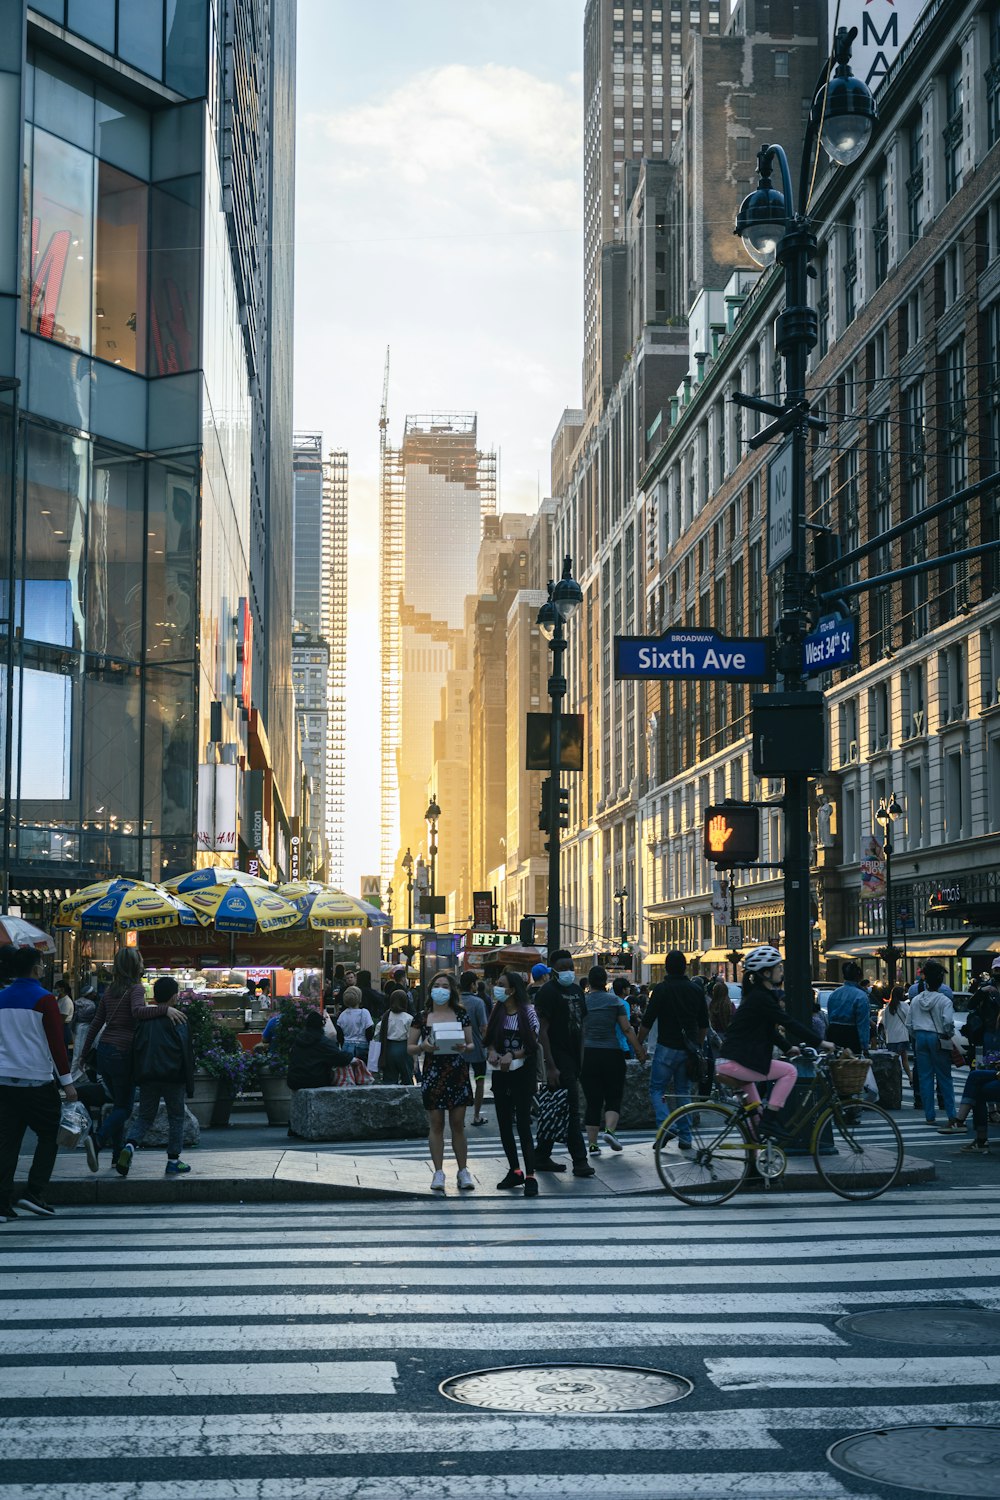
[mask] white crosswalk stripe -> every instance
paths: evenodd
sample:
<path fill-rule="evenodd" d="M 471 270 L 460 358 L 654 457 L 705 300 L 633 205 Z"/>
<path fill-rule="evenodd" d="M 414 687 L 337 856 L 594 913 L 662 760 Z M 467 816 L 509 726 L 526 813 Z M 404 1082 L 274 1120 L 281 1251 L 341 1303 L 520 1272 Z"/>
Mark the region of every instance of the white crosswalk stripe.
<path fill-rule="evenodd" d="M 0 1500 L 381 1500 L 748 1500 L 886 1500 L 909 1493 L 851 1479 L 829 1465 L 825 1450 L 838 1437 L 879 1426 L 996 1423 L 1000 1358 L 988 1349 L 932 1351 L 865 1339 L 837 1322 L 845 1313 L 951 1302 L 1000 1310 L 1000 1217 L 992 1190 L 912 1188 L 867 1205 L 839 1205 L 820 1192 L 690 1211 L 668 1199 L 488 1202 L 353 1204 L 65 1210 L 47 1225 L 19 1220 L 0 1235 Z M 486 1367 L 548 1360 L 664 1368 L 693 1381 L 692 1395 L 666 1408 L 620 1414 L 512 1413 L 452 1406 L 437 1391 L 446 1376 Z"/>

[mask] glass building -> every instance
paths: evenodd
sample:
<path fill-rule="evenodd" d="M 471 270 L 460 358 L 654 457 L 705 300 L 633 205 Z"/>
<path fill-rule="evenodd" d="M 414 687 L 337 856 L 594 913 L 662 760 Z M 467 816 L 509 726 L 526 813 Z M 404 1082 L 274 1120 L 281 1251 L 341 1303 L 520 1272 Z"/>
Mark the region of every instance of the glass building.
<path fill-rule="evenodd" d="M 3 763 L 3 876 L 11 898 L 27 908 L 110 872 L 161 878 L 196 863 L 198 765 L 219 758 L 264 772 L 270 867 L 286 861 L 294 755 L 290 643 L 292 210 L 293 206 L 295 0 L 1 0 L 0 25 L 0 709 Z M 240 815 L 230 853 L 249 858 Z"/>

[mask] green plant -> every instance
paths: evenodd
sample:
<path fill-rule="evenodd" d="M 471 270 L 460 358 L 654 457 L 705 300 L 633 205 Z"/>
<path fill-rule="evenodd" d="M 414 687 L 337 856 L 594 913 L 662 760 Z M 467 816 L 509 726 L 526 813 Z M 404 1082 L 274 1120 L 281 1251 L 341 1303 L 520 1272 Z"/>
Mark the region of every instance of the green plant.
<path fill-rule="evenodd" d="M 183 1013 L 188 1026 L 196 1065 L 200 1066 L 200 1057 L 212 1048 L 216 1041 L 217 1025 L 214 1019 L 210 1003 L 200 998 L 192 991 L 186 991 L 179 996 L 174 1003 Z"/>
<path fill-rule="evenodd" d="M 315 1002 L 305 1002 L 286 996 L 281 1002 L 278 1014 L 278 1024 L 269 1039 L 271 1059 L 279 1059 L 282 1065 L 280 1072 L 286 1068 L 294 1038 L 304 1023 L 306 1016 L 311 1012 L 320 1009 Z M 268 1071 L 279 1071 L 272 1065 Z"/>
<path fill-rule="evenodd" d="M 246 1093 L 253 1085 L 255 1071 L 250 1056 L 241 1050 L 234 1053 L 221 1046 L 216 1045 L 203 1052 L 198 1059 L 198 1066 L 211 1076 L 228 1082 L 234 1095 Z"/>

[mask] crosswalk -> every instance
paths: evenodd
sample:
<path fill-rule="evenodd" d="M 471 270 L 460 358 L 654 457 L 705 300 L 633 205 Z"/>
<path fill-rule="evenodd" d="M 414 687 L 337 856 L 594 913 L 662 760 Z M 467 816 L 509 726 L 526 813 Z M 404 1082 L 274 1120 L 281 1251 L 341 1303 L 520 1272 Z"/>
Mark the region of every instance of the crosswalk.
<path fill-rule="evenodd" d="M 686 1209 L 668 1198 L 361 1203 L 66 1209 L 51 1223 L 20 1219 L 0 1232 L 0 1500 L 370 1500 L 726 1500 L 858 1500 L 928 1492 L 856 1480 L 827 1463 L 826 1448 L 842 1435 L 901 1424 L 996 1423 L 1000 1414 L 1000 1352 L 875 1341 L 842 1326 L 846 1314 L 957 1304 L 1000 1312 L 1000 1214 L 993 1189 L 919 1187 L 859 1207 L 808 1191 L 790 1200 L 735 1200 L 719 1210 Z M 622 1365 L 670 1371 L 693 1383 L 689 1397 L 656 1410 L 595 1414 L 514 1412 L 454 1406 L 438 1390 L 448 1377 L 490 1366 L 549 1362 Z"/>

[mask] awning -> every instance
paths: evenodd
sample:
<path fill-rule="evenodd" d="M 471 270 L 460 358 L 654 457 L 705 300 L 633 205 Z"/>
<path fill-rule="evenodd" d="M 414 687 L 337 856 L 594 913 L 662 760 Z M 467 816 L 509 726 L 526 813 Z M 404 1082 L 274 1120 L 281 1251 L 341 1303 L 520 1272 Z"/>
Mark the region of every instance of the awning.
<path fill-rule="evenodd" d="M 701 962 L 710 964 L 717 963 L 727 964 L 730 962 L 728 954 L 731 950 L 719 947 L 708 950 L 701 955 Z"/>
<path fill-rule="evenodd" d="M 987 954 L 1000 953 L 1000 934 L 981 933 L 968 940 L 965 947 L 961 951 L 963 957 L 975 954 Z"/>
<path fill-rule="evenodd" d="M 959 934 L 944 934 L 926 937 L 907 938 L 905 942 L 906 957 L 925 959 L 957 956 L 969 941 L 967 932 Z M 899 935 L 894 935 L 894 946 L 903 947 L 903 938 Z"/>
<path fill-rule="evenodd" d="M 845 960 L 875 956 L 876 948 L 880 945 L 877 939 L 870 938 L 865 940 L 848 940 L 840 941 L 825 950 L 824 959 L 829 960 Z"/>

